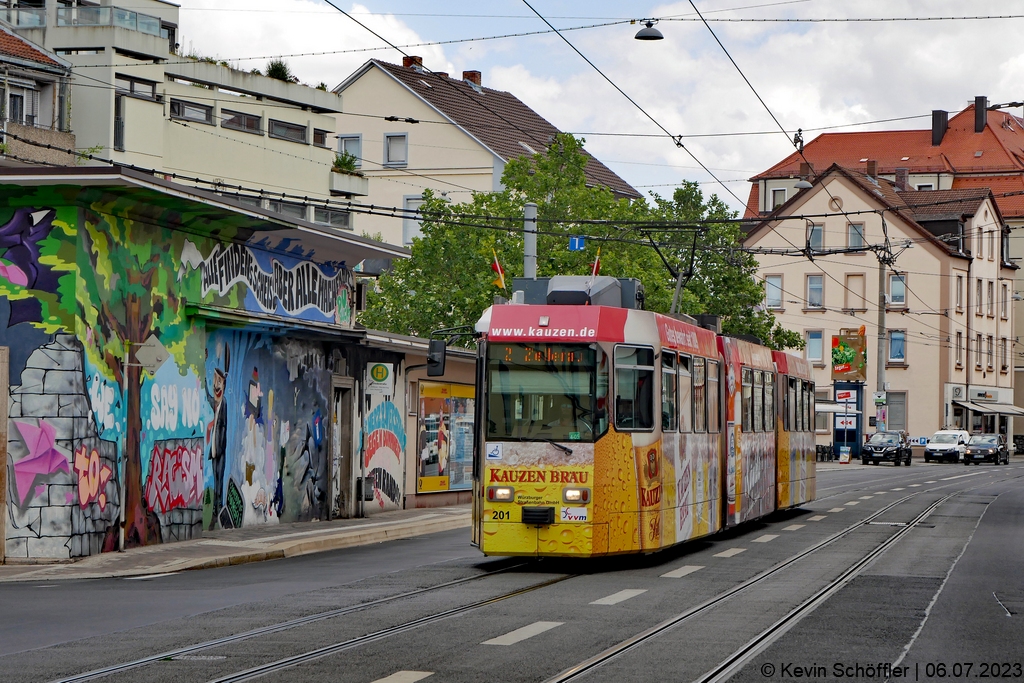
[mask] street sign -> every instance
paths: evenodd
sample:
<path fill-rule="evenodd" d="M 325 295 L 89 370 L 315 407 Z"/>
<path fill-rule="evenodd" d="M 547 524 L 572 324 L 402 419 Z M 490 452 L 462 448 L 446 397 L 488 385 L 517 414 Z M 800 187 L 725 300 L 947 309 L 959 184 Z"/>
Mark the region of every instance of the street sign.
<path fill-rule="evenodd" d="M 577 236 L 570 236 L 569 241 L 569 251 L 581 251 L 585 249 L 585 238 Z"/>
<path fill-rule="evenodd" d="M 887 397 L 886 392 L 873 392 L 873 400 L 876 406 L 882 405 L 886 405 L 887 401 Z"/>
<path fill-rule="evenodd" d="M 372 363 L 367 366 L 366 371 L 365 393 L 368 395 L 387 396 L 394 396 L 394 388 L 393 365 L 386 363 Z"/>
<path fill-rule="evenodd" d="M 836 429 L 856 429 L 856 416 L 854 415 L 846 416 L 842 414 L 836 414 L 835 419 L 835 425 Z"/>
<path fill-rule="evenodd" d="M 139 345 L 135 346 L 135 359 L 146 371 L 155 374 L 159 369 L 169 358 L 169 353 L 159 340 L 155 335 L 151 335 L 146 341 Z"/>

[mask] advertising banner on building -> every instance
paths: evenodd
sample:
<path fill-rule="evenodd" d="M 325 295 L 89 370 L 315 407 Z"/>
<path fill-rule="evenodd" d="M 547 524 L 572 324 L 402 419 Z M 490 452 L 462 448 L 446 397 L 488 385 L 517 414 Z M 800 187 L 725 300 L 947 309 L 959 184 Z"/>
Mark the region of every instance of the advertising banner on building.
<path fill-rule="evenodd" d="M 832 370 L 831 377 L 833 381 L 866 381 L 867 377 L 866 344 L 865 326 L 861 326 L 858 330 L 842 329 L 839 335 L 833 335 L 831 348 L 832 362 Z"/>
<path fill-rule="evenodd" d="M 418 457 L 417 493 L 470 489 L 472 485 L 472 466 L 474 443 L 474 422 L 475 388 L 468 385 L 426 382 L 419 382 L 419 393 L 417 453 Z"/>

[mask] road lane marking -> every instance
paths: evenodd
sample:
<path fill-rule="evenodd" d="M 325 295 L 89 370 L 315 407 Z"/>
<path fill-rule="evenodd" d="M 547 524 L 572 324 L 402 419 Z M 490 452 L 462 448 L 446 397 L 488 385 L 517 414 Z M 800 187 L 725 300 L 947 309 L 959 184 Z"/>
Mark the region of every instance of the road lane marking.
<path fill-rule="evenodd" d="M 904 488 L 895 488 L 891 490 L 894 491 L 902 491 L 906 489 Z"/>
<path fill-rule="evenodd" d="M 371 683 L 414 683 L 427 677 L 431 676 L 435 672 L 409 671 L 400 671 L 388 676 L 374 681 Z"/>
<path fill-rule="evenodd" d="M 766 543 L 771 541 L 778 537 L 778 535 L 770 534 L 766 534 L 752 540 L 752 542 L 757 543 Z"/>
<path fill-rule="evenodd" d="M 685 565 L 681 567 L 661 575 L 664 578 L 681 578 L 704 568 L 704 566 Z"/>
<path fill-rule="evenodd" d="M 919 487 L 922 485 L 920 484 L 910 484 L 909 487 Z"/>
<path fill-rule="evenodd" d="M 881 491 L 877 491 L 879 492 L 874 492 L 874 495 L 883 495 L 887 492 Z"/>
<path fill-rule="evenodd" d="M 859 501 L 850 501 L 843 504 L 847 506 L 852 506 L 860 504 L 859 503 Z"/>
<path fill-rule="evenodd" d="M 746 551 L 746 548 L 731 548 L 727 550 L 713 555 L 716 557 L 726 557 L 724 558 L 732 557 Z"/>
<path fill-rule="evenodd" d="M 808 517 L 808 521 L 820 521 L 826 518 L 828 516 L 826 515 L 816 515 L 809 518 Z"/>
<path fill-rule="evenodd" d="M 844 511 L 846 509 L 843 507 L 837 507 L 829 510 L 826 512 L 832 513 L 836 513 Z"/>
<path fill-rule="evenodd" d="M 860 500 L 866 500 L 871 499 L 875 496 L 871 495 L 860 496 Z"/>
<path fill-rule="evenodd" d="M 647 592 L 647 589 L 626 589 L 589 603 L 590 605 L 614 605 Z"/>
<path fill-rule="evenodd" d="M 951 477 L 943 478 L 942 481 L 946 481 L 958 479 L 967 477 L 976 476 L 985 472 L 975 472 L 975 473 L 960 475 L 953 476 Z"/>
<path fill-rule="evenodd" d="M 938 482 L 934 480 L 933 480 L 929 481 L 926 481 L 925 484 L 933 484 Z"/>
<path fill-rule="evenodd" d="M 136 576 L 128 577 L 124 577 L 124 580 L 146 580 L 166 577 L 175 575 L 180 572 L 171 572 L 167 573 L 148 575 Z"/>
<path fill-rule="evenodd" d="M 805 525 L 801 524 L 793 524 L 782 529 L 785 531 L 795 531 L 805 527 Z"/>
<path fill-rule="evenodd" d="M 564 622 L 537 621 L 531 624 L 527 625 L 503 635 L 483 642 L 482 644 L 493 645 L 512 645 L 562 625 Z"/>

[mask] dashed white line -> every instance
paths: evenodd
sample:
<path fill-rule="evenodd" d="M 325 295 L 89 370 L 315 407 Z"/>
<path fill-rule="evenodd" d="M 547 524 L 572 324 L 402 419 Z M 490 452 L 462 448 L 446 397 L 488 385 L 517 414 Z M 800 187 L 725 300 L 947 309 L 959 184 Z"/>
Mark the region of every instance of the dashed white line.
<path fill-rule="evenodd" d="M 387 677 L 375 680 L 371 683 L 414 683 L 432 675 L 434 672 L 410 671 L 399 671 Z"/>
<path fill-rule="evenodd" d="M 531 624 L 527 625 L 503 635 L 483 642 L 482 644 L 493 645 L 512 645 L 562 625 L 564 622 L 537 621 Z"/>
<path fill-rule="evenodd" d="M 873 493 L 875 494 L 873 495 L 885 495 L 886 492 L 882 491 L 878 491 Z"/>
<path fill-rule="evenodd" d="M 951 477 L 943 478 L 942 481 L 946 481 L 958 479 L 967 477 L 976 476 L 985 472 L 975 472 L 975 473 L 960 475 L 953 476 Z"/>
<path fill-rule="evenodd" d="M 909 487 L 919 487 L 922 485 L 920 484 L 910 484 Z"/>
<path fill-rule="evenodd" d="M 805 524 L 794 524 L 783 528 L 783 531 L 795 531 L 804 528 Z"/>
<path fill-rule="evenodd" d="M 704 568 L 704 566 L 685 565 L 676 569 L 661 575 L 664 578 L 681 578 Z"/>
<path fill-rule="evenodd" d="M 140 576 L 124 577 L 124 580 L 146 580 L 166 577 L 175 575 L 180 572 L 171 572 L 169 573 L 157 574 Z"/>
<path fill-rule="evenodd" d="M 875 496 L 871 495 L 860 496 L 860 500 L 866 500 L 871 499 Z"/>
<path fill-rule="evenodd" d="M 647 589 L 626 589 L 591 602 L 590 605 L 614 605 L 647 592 Z"/>
<path fill-rule="evenodd" d="M 902 491 L 906 489 L 904 488 L 895 488 L 891 490 L 894 491 Z"/>
<path fill-rule="evenodd" d="M 746 551 L 746 548 L 731 548 L 722 552 L 713 555 L 716 557 L 722 557 L 727 558 L 732 557 Z"/>
<path fill-rule="evenodd" d="M 938 482 L 934 480 L 929 480 L 931 481 L 926 481 L 925 484 L 934 484 Z"/>
<path fill-rule="evenodd" d="M 836 513 L 844 511 L 846 509 L 843 507 L 837 507 L 829 510 L 826 512 L 832 513 Z"/>
<path fill-rule="evenodd" d="M 848 506 L 852 506 L 860 504 L 859 503 L 859 501 L 848 501 L 850 502 L 846 502 L 844 505 Z"/>
<path fill-rule="evenodd" d="M 766 543 L 771 541 L 778 537 L 778 535 L 772 534 L 766 534 L 752 540 L 752 542 L 757 543 Z"/>
<path fill-rule="evenodd" d="M 810 518 L 809 516 L 808 521 L 820 521 L 826 518 L 828 516 L 826 515 L 816 515 L 811 517 Z"/>

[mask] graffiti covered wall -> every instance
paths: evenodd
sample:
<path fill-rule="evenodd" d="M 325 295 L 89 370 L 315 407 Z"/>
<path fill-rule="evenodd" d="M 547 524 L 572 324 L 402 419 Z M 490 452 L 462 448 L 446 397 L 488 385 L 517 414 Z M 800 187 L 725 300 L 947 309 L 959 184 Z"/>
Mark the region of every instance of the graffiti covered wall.
<path fill-rule="evenodd" d="M 342 264 L 314 263 L 293 245 L 286 252 L 252 230 L 225 221 L 216 239 L 172 229 L 183 221 L 184 208 L 168 195 L 158 207 L 95 193 L 84 202 L 78 188 L 6 188 L 0 190 L 0 344 L 11 348 L 6 551 L 9 558 L 71 558 L 118 548 L 122 519 L 125 547 L 192 538 L 207 527 L 324 518 L 326 496 L 326 420 L 331 378 L 322 345 L 262 332 L 209 328 L 195 306 L 208 306 L 350 327 L 352 275 Z M 168 352 L 166 362 L 144 369 L 133 355 L 138 346 L 154 338 Z"/>

